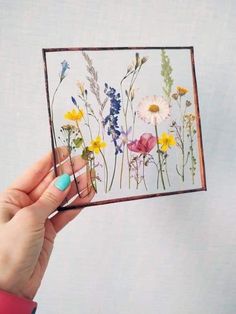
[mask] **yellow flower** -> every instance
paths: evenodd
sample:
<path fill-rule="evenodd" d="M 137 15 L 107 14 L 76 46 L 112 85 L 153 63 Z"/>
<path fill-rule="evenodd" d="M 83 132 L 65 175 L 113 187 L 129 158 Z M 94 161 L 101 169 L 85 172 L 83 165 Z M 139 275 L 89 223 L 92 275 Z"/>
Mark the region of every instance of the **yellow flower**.
<path fill-rule="evenodd" d="M 164 152 L 166 152 L 171 146 L 175 146 L 176 144 L 176 142 L 174 136 L 172 134 L 168 134 L 164 132 L 163 132 L 161 136 L 158 140 L 158 144 L 162 145 L 160 149 Z"/>
<path fill-rule="evenodd" d="M 188 89 L 184 87 L 178 86 L 176 87 L 178 88 L 176 88 L 178 92 L 179 95 L 182 96 L 186 94 L 187 92 L 188 94 Z"/>
<path fill-rule="evenodd" d="M 97 154 L 101 151 L 101 149 L 106 147 L 106 143 L 102 141 L 101 137 L 99 136 L 98 136 L 93 140 L 92 140 L 89 147 L 88 146 L 88 150 L 93 152 Z"/>
<path fill-rule="evenodd" d="M 81 109 L 78 110 L 72 109 L 72 111 L 69 111 L 65 113 L 64 118 L 68 120 L 76 121 L 80 121 L 84 116 L 84 111 Z"/>

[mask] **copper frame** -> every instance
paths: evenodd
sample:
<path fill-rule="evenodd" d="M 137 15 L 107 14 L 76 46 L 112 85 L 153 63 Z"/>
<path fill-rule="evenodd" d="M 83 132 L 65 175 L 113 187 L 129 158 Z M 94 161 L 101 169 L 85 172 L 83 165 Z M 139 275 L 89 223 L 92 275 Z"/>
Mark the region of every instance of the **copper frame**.
<path fill-rule="evenodd" d="M 64 210 L 77 209 L 83 207 L 102 205 L 114 203 L 124 202 L 157 197 L 172 195 L 203 191 L 207 191 L 205 166 L 203 148 L 202 134 L 200 113 L 199 104 L 197 83 L 195 67 L 194 50 L 193 46 L 179 46 L 163 47 L 152 46 L 148 47 L 82 47 L 60 48 L 46 48 L 42 49 L 44 67 L 45 83 L 47 103 L 49 120 L 51 140 L 51 145 L 53 154 L 54 166 L 54 171 L 56 176 L 58 175 L 56 165 L 56 157 L 54 143 L 53 139 L 52 122 L 50 108 L 50 104 L 49 85 L 48 81 L 47 58 L 47 54 L 51 52 L 72 51 L 91 51 L 114 50 L 159 50 L 163 49 L 168 50 L 179 50 L 188 49 L 190 53 L 192 73 L 193 87 L 194 103 L 196 116 L 197 137 L 200 167 L 200 172 L 201 188 L 190 189 L 167 192 L 147 194 L 135 196 L 126 197 L 109 199 L 107 200 L 95 201 L 81 205 L 71 205 L 63 207 L 62 206 L 57 209 L 60 211 Z"/>

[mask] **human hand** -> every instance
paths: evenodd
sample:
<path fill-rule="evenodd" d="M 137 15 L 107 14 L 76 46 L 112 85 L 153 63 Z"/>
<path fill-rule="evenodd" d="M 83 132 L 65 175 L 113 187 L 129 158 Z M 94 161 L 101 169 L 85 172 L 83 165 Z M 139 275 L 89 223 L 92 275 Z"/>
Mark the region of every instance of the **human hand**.
<path fill-rule="evenodd" d="M 58 232 L 70 221 L 78 215 L 81 209 L 75 210 L 69 210 L 56 213 L 53 217 L 48 218 L 62 202 L 65 198 L 70 199 L 77 194 L 75 182 L 68 182 L 69 186 L 61 186 L 62 191 L 54 185 L 60 178 L 55 178 L 52 168 L 53 164 L 53 158 L 51 152 L 37 162 L 20 177 L 4 192 L 0 196 L 0 289 L 28 299 L 33 299 L 39 287 L 47 266 L 53 247 L 54 240 Z M 85 172 L 79 176 L 77 181 L 82 195 L 70 204 L 82 205 L 90 201 L 93 197 L 95 192 Z M 62 173 L 72 174 L 71 163 L 66 160 L 68 153 L 65 147 L 61 147 L 57 149 L 57 155 L 60 161 L 64 161 L 60 167 Z M 87 163 L 79 156 L 73 157 L 73 170 L 76 172 L 84 167 Z"/>

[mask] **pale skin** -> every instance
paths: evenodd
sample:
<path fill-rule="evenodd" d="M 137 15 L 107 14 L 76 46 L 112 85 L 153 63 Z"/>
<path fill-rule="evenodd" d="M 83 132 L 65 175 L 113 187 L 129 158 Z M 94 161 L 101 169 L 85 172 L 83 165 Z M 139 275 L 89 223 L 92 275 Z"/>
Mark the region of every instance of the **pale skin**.
<path fill-rule="evenodd" d="M 65 198 L 70 199 L 76 195 L 76 187 L 73 181 L 65 191 L 61 191 L 54 186 L 56 178 L 52 169 L 53 163 L 53 158 L 51 153 L 49 153 L 32 166 L 8 188 L 0 195 L 0 289 L 24 298 L 33 299 L 39 287 L 47 267 L 50 256 L 53 249 L 53 243 L 58 232 L 80 213 L 81 209 L 55 212 L 59 205 L 62 204 Z M 85 172 L 78 177 L 79 186 L 79 190 L 83 191 L 81 197 L 77 197 L 72 204 L 82 205 L 91 201 L 95 193 L 90 181 Z M 68 154 L 65 146 L 58 148 L 58 155 L 63 163 L 60 170 L 64 173 L 72 174 L 72 170 L 69 162 L 67 158 Z M 73 158 L 74 171 L 82 170 L 87 163 L 79 156 Z"/>

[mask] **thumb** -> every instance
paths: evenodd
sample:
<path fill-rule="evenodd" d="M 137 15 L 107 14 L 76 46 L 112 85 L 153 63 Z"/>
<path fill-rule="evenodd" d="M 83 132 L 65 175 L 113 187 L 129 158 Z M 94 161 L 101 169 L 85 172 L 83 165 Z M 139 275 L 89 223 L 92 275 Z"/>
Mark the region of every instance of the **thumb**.
<path fill-rule="evenodd" d="M 37 217 L 43 220 L 46 220 L 49 215 L 62 203 L 68 193 L 70 189 L 70 183 L 71 185 L 70 176 L 67 174 L 62 174 L 62 175 L 54 179 L 38 200 L 33 204 L 27 207 L 29 208 L 27 209 L 35 213 Z"/>

